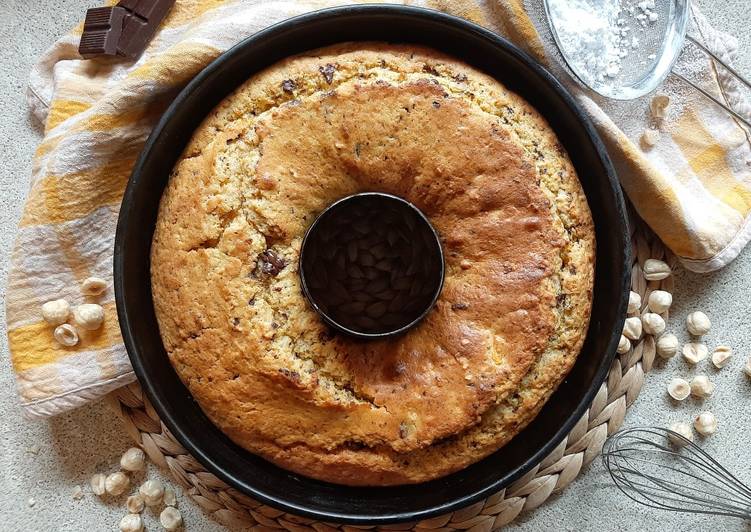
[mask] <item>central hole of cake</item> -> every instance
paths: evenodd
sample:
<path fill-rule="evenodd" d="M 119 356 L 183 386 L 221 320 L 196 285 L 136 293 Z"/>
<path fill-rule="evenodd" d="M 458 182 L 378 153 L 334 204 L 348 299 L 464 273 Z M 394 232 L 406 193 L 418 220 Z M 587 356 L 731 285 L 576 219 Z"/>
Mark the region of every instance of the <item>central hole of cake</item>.
<path fill-rule="evenodd" d="M 421 318 L 432 305 L 441 289 L 443 278 L 443 261 L 441 247 L 436 233 L 428 221 L 416 207 L 398 197 L 376 193 L 363 193 L 343 199 L 333 205 L 320 216 L 311 228 L 304 242 L 301 258 L 301 273 L 309 300 L 330 324 L 349 332 L 364 334 L 380 334 L 401 331 Z"/>

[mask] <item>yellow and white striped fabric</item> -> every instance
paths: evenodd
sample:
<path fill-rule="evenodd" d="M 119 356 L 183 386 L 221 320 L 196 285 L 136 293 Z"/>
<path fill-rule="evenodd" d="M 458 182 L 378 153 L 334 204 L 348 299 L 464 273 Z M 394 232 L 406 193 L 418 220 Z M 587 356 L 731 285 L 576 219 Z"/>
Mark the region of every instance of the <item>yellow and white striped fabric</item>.
<path fill-rule="evenodd" d="M 35 155 L 32 173 L 33 183 L 20 225 L 6 296 L 9 343 L 23 409 L 28 416 L 49 416 L 83 404 L 135 379 L 119 334 L 112 287 L 98 300 L 106 309 L 105 325 L 100 331 L 82 332 L 80 345 L 66 349 L 54 342 L 51 329 L 41 320 L 40 307 L 47 300 L 63 297 L 73 304 L 83 303 L 79 282 L 92 274 L 111 280 L 113 241 L 120 200 L 133 164 L 153 125 L 180 88 L 221 52 L 268 25 L 305 12 L 352 1 L 178 0 L 145 54 L 135 63 L 114 59 L 81 60 L 77 50 L 81 27 L 56 42 L 30 74 L 29 103 L 33 112 L 45 125 L 45 135 Z M 645 101 L 616 105 L 593 99 L 569 80 L 569 85 L 604 134 L 625 187 L 640 213 L 688 266 L 699 271 L 717 268 L 732 259 L 749 238 L 748 215 L 751 208 L 749 140 L 732 120 L 696 96 L 675 93 L 668 121 L 668 133 L 647 156 L 636 143 L 646 124 Z M 473 20 L 507 36 L 550 67 L 563 80 L 566 76 L 557 64 L 539 1 L 507 0 L 418 0 L 405 3 L 438 9 Z M 706 40 L 723 57 L 731 52 L 732 42 L 702 21 Z M 717 77 L 707 61 L 694 59 L 689 66 L 705 76 L 713 88 L 720 90 Z M 721 80 L 723 96 L 733 97 L 733 87 Z"/>

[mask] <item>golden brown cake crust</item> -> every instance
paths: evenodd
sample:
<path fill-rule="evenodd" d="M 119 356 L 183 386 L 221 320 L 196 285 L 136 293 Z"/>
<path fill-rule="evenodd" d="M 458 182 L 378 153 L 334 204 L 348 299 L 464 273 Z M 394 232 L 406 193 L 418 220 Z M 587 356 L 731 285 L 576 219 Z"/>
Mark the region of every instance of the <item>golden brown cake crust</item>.
<path fill-rule="evenodd" d="M 238 444 L 286 468 L 327 481 L 356 485 L 381 485 L 420 482 L 453 472 L 490 454 L 519 432 L 535 415 L 572 366 L 587 330 L 593 280 L 595 241 L 590 212 L 571 163 L 549 127 L 534 109 L 493 79 L 456 60 L 425 48 L 374 43 L 342 44 L 288 59 L 252 77 L 213 111 L 196 132 L 172 176 L 162 200 L 152 248 L 152 291 L 162 337 L 172 364 L 209 418 Z M 396 340 L 363 343 L 332 335 L 302 297 L 296 269 L 303 232 L 321 210 L 346 194 L 376 190 L 407 197 L 425 213 L 441 235 L 446 261 L 446 284 L 435 308 L 420 325 Z M 260 266 L 268 249 L 284 260 L 282 271 L 265 273 Z"/>

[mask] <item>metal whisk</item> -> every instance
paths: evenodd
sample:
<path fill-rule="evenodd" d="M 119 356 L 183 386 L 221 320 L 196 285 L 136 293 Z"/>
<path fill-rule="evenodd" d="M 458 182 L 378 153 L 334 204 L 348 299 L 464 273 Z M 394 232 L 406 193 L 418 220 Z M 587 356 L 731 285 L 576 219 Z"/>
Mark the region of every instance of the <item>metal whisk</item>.
<path fill-rule="evenodd" d="M 751 520 L 751 489 L 739 480 L 708 453 L 676 432 L 656 427 L 637 427 L 620 431 L 611 436 L 605 443 L 602 456 L 603 462 L 617 486 L 623 493 L 636 502 L 655 508 L 673 511 L 728 516 Z M 674 445 L 671 440 L 686 446 Z"/>

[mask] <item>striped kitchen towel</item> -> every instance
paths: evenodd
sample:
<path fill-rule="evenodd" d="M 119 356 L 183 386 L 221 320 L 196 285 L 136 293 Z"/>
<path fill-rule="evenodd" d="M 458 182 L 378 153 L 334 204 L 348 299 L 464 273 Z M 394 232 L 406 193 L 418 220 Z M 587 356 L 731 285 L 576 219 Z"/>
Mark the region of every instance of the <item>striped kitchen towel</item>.
<path fill-rule="evenodd" d="M 84 302 L 79 283 L 91 274 L 111 279 L 113 242 L 120 200 L 132 167 L 153 125 L 180 88 L 213 59 L 240 40 L 273 23 L 315 9 L 352 2 L 278 0 L 178 0 L 144 55 L 135 62 L 109 58 L 82 60 L 77 51 L 81 26 L 55 43 L 32 71 L 28 95 L 32 111 L 44 124 L 44 137 L 37 150 L 32 167 L 33 184 L 21 219 L 6 296 L 9 344 L 23 410 L 29 416 L 48 416 L 79 406 L 135 379 L 121 341 L 111 286 L 97 301 L 105 307 L 105 326 L 99 331 L 82 331 L 79 345 L 67 349 L 54 342 L 51 328 L 42 321 L 39 308 L 47 299 L 66 298 L 72 305 Z M 602 132 L 618 168 L 622 184 L 641 215 L 690 269 L 701 271 L 713 270 L 732 260 L 748 240 L 751 190 L 749 139 L 733 120 L 697 95 L 665 86 L 672 99 L 664 134 L 655 148 L 643 153 L 637 142 L 647 123 L 647 100 L 616 104 L 597 99 L 574 84 L 558 64 L 539 1 L 505 0 L 417 0 L 405 3 L 442 10 L 483 24 L 522 46 L 566 82 Z M 735 89 L 702 57 L 688 56 L 685 67 L 706 78 L 707 87 L 723 98 L 735 98 Z M 724 59 L 732 59 L 734 40 L 712 29 L 697 13 L 698 29 L 707 45 Z"/>

